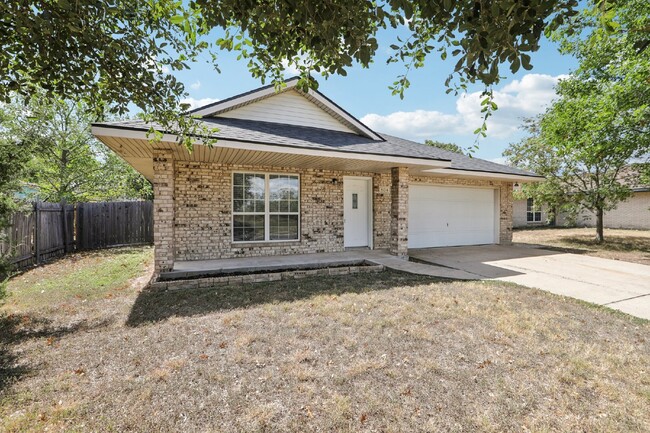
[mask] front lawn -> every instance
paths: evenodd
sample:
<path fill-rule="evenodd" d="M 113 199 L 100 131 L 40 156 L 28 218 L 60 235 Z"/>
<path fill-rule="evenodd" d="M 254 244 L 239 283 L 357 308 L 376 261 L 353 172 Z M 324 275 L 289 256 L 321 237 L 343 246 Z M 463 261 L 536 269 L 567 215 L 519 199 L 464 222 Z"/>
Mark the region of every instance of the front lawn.
<path fill-rule="evenodd" d="M 613 431 L 640 432 L 650 430 L 650 323 L 581 302 L 502 282 L 451 282 L 387 271 L 382 273 L 309 279 L 156 294 L 140 291 L 143 279 L 132 280 L 125 290 L 96 288 L 103 296 L 86 295 L 94 289 L 91 282 L 79 288 L 85 295 L 66 297 L 66 309 L 11 303 L 4 307 L 0 327 L 0 432 L 80 431 L 194 432 L 417 431 Z M 21 282 L 10 283 L 11 293 L 30 289 Z M 142 263 L 125 264 L 125 274 L 141 269 Z"/>
<path fill-rule="evenodd" d="M 595 228 L 553 228 L 541 227 L 532 229 L 516 229 L 513 233 L 513 242 L 518 243 L 538 245 L 565 250 L 571 252 L 583 253 L 599 257 L 650 265 L 650 230 L 604 229 L 605 242 L 599 244 L 595 238 Z"/>

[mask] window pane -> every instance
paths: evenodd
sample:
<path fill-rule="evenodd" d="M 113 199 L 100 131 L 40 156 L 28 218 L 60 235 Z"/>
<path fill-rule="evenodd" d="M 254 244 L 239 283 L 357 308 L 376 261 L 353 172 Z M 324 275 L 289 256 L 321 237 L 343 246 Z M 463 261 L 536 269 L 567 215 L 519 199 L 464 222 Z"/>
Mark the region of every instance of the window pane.
<path fill-rule="evenodd" d="M 297 201 L 294 201 L 290 202 L 290 212 L 299 212 L 299 202 Z"/>
<path fill-rule="evenodd" d="M 243 199 L 243 192 L 244 190 L 242 186 L 234 186 L 233 195 L 233 199 L 237 200 L 238 199 Z"/>
<path fill-rule="evenodd" d="M 297 176 L 281 175 L 269 175 L 269 204 L 271 212 L 297 212 L 299 207 L 298 203 L 299 193 L 299 179 Z M 296 202 L 296 204 L 291 204 L 292 200 Z"/>
<path fill-rule="evenodd" d="M 265 204 L 264 200 L 255 200 L 255 212 L 265 212 Z"/>
<path fill-rule="evenodd" d="M 244 201 L 242 200 L 234 200 L 233 203 L 233 211 L 236 212 L 242 212 L 244 207 Z"/>
<path fill-rule="evenodd" d="M 270 215 L 270 240 L 291 240 L 298 239 L 298 215 Z"/>
<path fill-rule="evenodd" d="M 233 215 L 233 241 L 262 241 L 265 239 L 264 215 Z"/>
<path fill-rule="evenodd" d="M 243 178 L 244 175 L 240 173 L 235 173 L 233 179 L 233 184 L 236 186 L 243 186 L 244 183 Z"/>
<path fill-rule="evenodd" d="M 532 222 L 533 220 L 533 213 L 531 212 L 527 212 L 527 220 L 528 222 Z"/>

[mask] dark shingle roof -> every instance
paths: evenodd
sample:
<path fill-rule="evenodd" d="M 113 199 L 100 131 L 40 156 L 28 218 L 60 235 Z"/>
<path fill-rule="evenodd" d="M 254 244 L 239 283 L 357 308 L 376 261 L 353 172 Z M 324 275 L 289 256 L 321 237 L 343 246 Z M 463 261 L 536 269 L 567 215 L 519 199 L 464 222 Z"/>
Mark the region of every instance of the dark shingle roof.
<path fill-rule="evenodd" d="M 451 169 L 526 176 L 537 176 L 527 171 L 460 154 L 438 148 L 380 133 L 384 140 L 380 141 L 350 133 L 310 127 L 240 119 L 220 118 L 203 118 L 198 120 L 209 128 L 218 128 L 218 132 L 211 134 L 213 138 L 291 147 L 352 152 L 451 161 Z M 132 120 L 97 124 L 95 125 L 123 129 L 148 130 L 151 126 L 162 131 L 162 127 L 157 124 L 146 123 L 140 120 Z"/>

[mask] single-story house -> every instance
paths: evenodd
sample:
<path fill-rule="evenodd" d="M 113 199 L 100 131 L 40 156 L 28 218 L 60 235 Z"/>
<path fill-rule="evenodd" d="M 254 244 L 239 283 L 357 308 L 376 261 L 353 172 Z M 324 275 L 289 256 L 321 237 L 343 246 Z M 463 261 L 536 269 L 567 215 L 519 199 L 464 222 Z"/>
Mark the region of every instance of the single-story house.
<path fill-rule="evenodd" d="M 513 227 L 522 228 L 543 225 L 586 227 L 596 227 L 596 214 L 583 208 L 574 218 L 565 212 L 559 212 L 554 221 L 550 221 L 549 209 L 546 204 L 538 204 L 531 198 L 513 201 Z M 650 187 L 637 187 L 632 189 L 632 195 L 627 199 L 619 203 L 616 208 L 604 213 L 604 227 L 611 228 L 650 230 Z"/>
<path fill-rule="evenodd" d="M 388 249 L 394 255 L 406 258 L 410 248 L 502 243 L 510 244 L 512 236 L 512 195 L 514 182 L 542 180 L 539 176 L 529 172 L 375 132 L 318 91 L 298 91 L 296 78 L 286 81 L 286 86 L 278 91 L 272 86 L 263 87 L 190 111 L 209 127 L 219 129 L 211 136 L 218 141 L 207 146 L 198 136 L 191 152 L 177 142 L 177 137 L 162 128 L 136 120 L 93 124 L 92 133 L 152 182 L 154 187 L 154 216 L 155 273 L 173 270 L 175 261 L 208 260 L 224 258 L 345 251 L 350 248 Z M 155 142 L 148 140 L 150 126 L 161 131 L 162 139 Z"/>

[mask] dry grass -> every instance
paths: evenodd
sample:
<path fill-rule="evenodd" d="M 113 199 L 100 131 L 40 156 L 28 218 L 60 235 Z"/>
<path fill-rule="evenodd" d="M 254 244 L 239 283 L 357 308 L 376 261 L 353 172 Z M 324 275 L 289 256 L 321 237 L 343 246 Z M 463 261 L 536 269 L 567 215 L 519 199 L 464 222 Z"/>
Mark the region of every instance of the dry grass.
<path fill-rule="evenodd" d="M 513 242 L 520 243 L 539 245 L 611 259 L 650 265 L 650 230 L 604 229 L 605 242 L 600 244 L 595 241 L 595 228 L 537 228 L 535 229 L 515 230 L 513 234 Z"/>
<path fill-rule="evenodd" d="M 5 352 L 0 361 L 6 379 L 0 383 L 0 431 L 157 431 L 164 432 L 243 431 L 303 432 L 308 431 L 539 431 L 640 432 L 650 430 L 650 324 L 612 311 L 505 283 L 440 281 L 392 272 L 373 275 L 357 275 L 160 294 L 142 292 L 78 303 L 74 317 L 62 311 L 49 311 L 45 317 L 31 310 L 8 310 L 0 332 Z"/>

